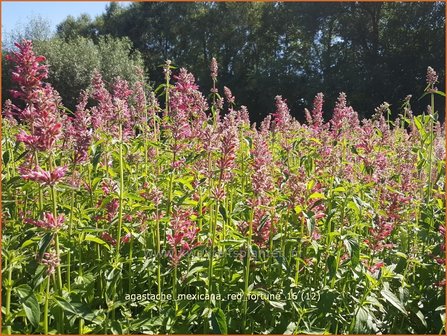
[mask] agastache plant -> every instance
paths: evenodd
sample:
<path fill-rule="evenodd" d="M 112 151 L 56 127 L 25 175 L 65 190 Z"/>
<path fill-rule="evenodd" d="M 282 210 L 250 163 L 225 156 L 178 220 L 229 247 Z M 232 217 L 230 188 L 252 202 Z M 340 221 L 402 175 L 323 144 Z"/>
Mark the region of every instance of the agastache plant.
<path fill-rule="evenodd" d="M 25 40 L 20 44 L 15 44 L 19 50 L 13 53 L 10 59 L 15 65 L 12 79 L 18 86 L 18 90 L 13 90 L 13 96 L 23 101 L 25 105 L 23 109 L 17 111 L 21 129 L 17 136 L 17 140 L 24 143 L 33 153 L 34 162 L 26 167 L 22 166 L 21 173 L 23 178 L 38 182 L 50 188 L 52 216 L 54 220 L 61 217 L 58 213 L 57 196 L 55 185 L 66 173 L 67 167 L 56 167 L 54 159 L 56 148 L 56 142 L 62 135 L 61 115 L 59 109 L 61 105 L 59 94 L 48 84 L 42 81 L 48 77 L 47 66 L 39 64 L 46 59 L 33 53 L 32 42 Z M 62 273 L 60 265 L 57 265 L 57 283 L 58 293 L 62 295 Z M 54 237 L 57 258 L 60 259 L 59 235 L 57 231 Z M 39 207 L 42 211 L 44 204 L 43 189 L 39 186 Z M 48 167 L 47 171 L 39 166 L 39 152 L 42 152 L 43 160 Z M 63 319 L 63 311 L 58 317 Z"/>
<path fill-rule="evenodd" d="M 306 111 L 293 111 L 287 104 L 286 96 L 276 96 L 273 112 L 258 124 L 251 124 L 247 108 L 236 104 L 248 98 L 234 96 L 214 59 L 206 69 L 212 78 L 211 95 L 203 94 L 193 73 L 168 61 L 163 65 L 164 81 L 158 86 L 147 83 L 140 69 L 129 83 L 120 77 L 104 81 L 100 72 L 93 73 L 91 86 L 82 91 L 73 112 L 63 106 L 58 93 L 47 83 L 48 69 L 43 57 L 33 54 L 31 42 L 25 41 L 10 55 L 14 68 L 15 93 L 3 108 L 2 165 L 2 325 L 5 334 L 181 334 L 188 333 L 251 334 L 274 333 L 297 334 L 444 334 L 445 288 L 445 126 L 438 118 L 433 97 L 444 94 L 436 87 L 443 77 L 428 67 L 426 89 L 420 101 L 430 100 L 425 112 L 415 110 L 406 96 L 401 106 L 380 101 L 373 117 L 362 119 L 342 93 L 331 112 L 322 93 L 318 93 Z M 299 98 L 290 93 L 289 102 Z"/>

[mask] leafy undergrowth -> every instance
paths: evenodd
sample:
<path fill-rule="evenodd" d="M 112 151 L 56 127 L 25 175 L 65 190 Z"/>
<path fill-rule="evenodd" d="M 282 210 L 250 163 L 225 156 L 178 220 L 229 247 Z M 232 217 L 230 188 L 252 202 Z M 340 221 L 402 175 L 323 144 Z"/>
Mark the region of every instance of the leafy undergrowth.
<path fill-rule="evenodd" d="M 17 86 L 14 104 L 8 100 L 3 108 L 2 233 L 2 321 L 5 333 L 277 333 L 443 333 L 445 306 L 445 265 L 444 132 L 433 109 L 435 96 L 444 94 L 436 89 L 437 74 L 429 67 L 424 99 L 431 99 L 426 112 L 414 117 L 408 96 L 398 119 L 390 120 L 390 105 L 382 104 L 372 119 L 359 121 L 357 113 L 348 105 L 346 95 L 341 93 L 328 123 L 323 120 L 323 95 L 318 93 L 304 125 L 293 119 L 283 98 L 276 96 L 276 110 L 256 128 L 250 125 L 247 108 L 237 106 L 230 90 L 224 87 L 222 98 L 216 88 L 218 66 L 214 59 L 210 68 L 214 85 L 208 98 L 202 95 L 191 73 L 173 68 L 168 60 L 163 67 L 166 81 L 152 92 L 142 80 L 131 87 L 119 78 L 108 87 L 97 72 L 89 89 L 81 94 L 76 112 L 65 110 L 55 90 L 44 81 L 48 73 L 43 57 L 35 57 L 31 43 L 23 40 L 11 60 L 17 64 L 13 78 Z"/>

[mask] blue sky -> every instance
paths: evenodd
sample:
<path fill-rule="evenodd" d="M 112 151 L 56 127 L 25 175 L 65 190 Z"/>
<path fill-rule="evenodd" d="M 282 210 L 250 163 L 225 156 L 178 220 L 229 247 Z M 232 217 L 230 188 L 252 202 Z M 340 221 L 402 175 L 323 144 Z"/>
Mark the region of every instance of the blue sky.
<path fill-rule="evenodd" d="M 6 34 L 26 24 L 27 20 L 33 17 L 41 17 L 48 20 L 53 30 L 62 21 L 69 15 L 76 17 L 83 13 L 88 13 L 92 18 L 104 12 L 108 1 L 68 2 L 27 2 L 1 1 L 2 13 L 2 38 Z"/>

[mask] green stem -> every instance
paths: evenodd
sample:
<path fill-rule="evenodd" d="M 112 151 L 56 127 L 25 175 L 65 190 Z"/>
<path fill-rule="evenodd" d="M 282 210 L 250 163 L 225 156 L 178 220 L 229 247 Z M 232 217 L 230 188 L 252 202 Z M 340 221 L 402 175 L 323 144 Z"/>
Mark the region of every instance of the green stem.
<path fill-rule="evenodd" d="M 157 289 L 159 300 L 159 305 L 161 309 L 161 302 L 162 304 L 161 297 L 162 288 L 161 281 L 161 257 L 160 234 L 159 215 L 158 210 L 158 206 L 157 204 L 156 211 L 156 248 L 157 254 L 156 258 L 157 262 Z"/>
<path fill-rule="evenodd" d="M 173 277 L 172 288 L 173 298 L 175 305 L 175 311 L 176 313 L 178 309 L 177 294 L 177 265 L 175 265 L 174 268 Z"/>
<path fill-rule="evenodd" d="M 51 188 L 51 192 L 53 203 L 53 215 L 56 220 L 57 218 L 57 199 L 56 190 L 54 185 L 52 185 Z M 62 282 L 61 267 L 59 263 L 56 268 L 57 272 L 57 281 L 58 285 L 59 295 L 63 295 L 62 294 L 63 287 Z M 58 260 L 61 260 L 60 255 L 59 233 L 59 232 L 55 232 L 55 241 L 56 253 Z"/>
<path fill-rule="evenodd" d="M 215 211 L 213 211 L 213 215 L 210 219 L 210 223 L 211 227 L 210 226 L 211 240 L 210 255 L 208 273 L 208 294 L 210 295 L 209 306 L 210 308 L 211 306 L 211 297 L 212 289 L 213 281 L 212 283 L 213 275 L 213 267 L 214 255 L 214 251 L 216 236 L 217 216 L 219 203 L 220 202 L 216 201 Z"/>
<path fill-rule="evenodd" d="M 129 275 L 128 288 L 128 293 L 131 293 L 132 291 L 132 279 L 133 275 L 132 268 L 133 248 L 133 236 L 131 236 L 130 241 L 128 263 L 128 271 Z"/>
<path fill-rule="evenodd" d="M 300 262 L 302 250 L 302 246 L 304 233 L 304 225 L 305 225 L 304 221 L 304 217 L 302 214 L 301 221 L 301 225 L 300 240 L 301 240 L 298 247 L 298 251 L 296 259 L 296 268 L 295 281 L 295 285 L 298 286 L 299 278 Z"/>
<path fill-rule="evenodd" d="M 49 301 L 50 283 L 50 278 L 48 275 L 47 280 L 47 282 L 45 298 L 44 309 L 44 316 L 43 320 L 44 330 L 44 334 L 48 334 L 48 307 Z"/>
<path fill-rule="evenodd" d="M 249 226 L 247 242 L 246 259 L 246 263 L 245 272 L 244 291 L 243 314 L 243 330 L 246 331 L 247 314 L 248 302 L 248 295 L 249 279 L 250 271 L 251 253 L 251 249 L 253 229 L 253 222 L 254 212 L 253 209 L 250 213 Z"/>
<path fill-rule="evenodd" d="M 70 248 L 68 253 L 67 268 L 67 284 L 68 290 L 70 293 L 71 289 L 71 262 L 72 246 L 73 248 L 72 242 L 73 222 L 74 203 L 75 201 L 75 190 L 73 189 L 71 193 L 71 197 L 70 212 L 68 230 L 68 236 L 70 244 Z"/>
<path fill-rule="evenodd" d="M 120 254 L 121 238 L 121 234 L 123 219 L 123 205 L 124 185 L 124 181 L 123 158 L 123 142 L 122 127 L 122 123 L 120 123 L 119 128 L 119 172 L 120 176 L 119 193 L 119 203 L 118 218 L 117 239 L 115 261 L 118 265 Z"/>
<path fill-rule="evenodd" d="M 8 274 L 8 281 L 6 289 L 6 308 L 5 317 L 6 323 L 10 324 L 10 305 L 11 301 L 12 281 L 12 274 L 13 270 L 12 263 L 9 265 Z M 6 328 L 6 334 L 11 334 L 11 326 L 8 325 Z"/>

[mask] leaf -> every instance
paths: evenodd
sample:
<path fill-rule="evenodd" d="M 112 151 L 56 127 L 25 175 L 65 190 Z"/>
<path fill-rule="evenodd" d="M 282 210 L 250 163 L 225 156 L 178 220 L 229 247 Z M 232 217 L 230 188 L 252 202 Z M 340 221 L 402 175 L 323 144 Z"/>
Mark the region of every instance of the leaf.
<path fill-rule="evenodd" d="M 228 217 L 228 216 L 226 208 L 222 205 L 219 206 L 219 211 L 224 221 L 227 221 Z"/>
<path fill-rule="evenodd" d="M 395 255 L 405 259 L 409 258 L 408 257 L 406 254 L 398 251 L 398 252 L 395 253 Z"/>
<path fill-rule="evenodd" d="M 325 195 L 324 194 L 319 192 L 316 192 L 312 194 L 309 197 L 309 199 L 325 199 Z"/>
<path fill-rule="evenodd" d="M 298 214 L 300 214 L 303 210 L 304 209 L 300 206 L 298 205 L 294 207 L 295 212 Z"/>
<path fill-rule="evenodd" d="M 335 276 L 336 270 L 336 260 L 334 256 L 332 255 L 330 255 L 327 259 L 327 265 L 329 273 L 329 278 L 331 279 Z"/>
<path fill-rule="evenodd" d="M 110 250 L 110 246 L 103 240 L 98 237 L 95 236 L 90 234 L 87 234 L 84 239 L 84 240 L 89 241 L 91 241 L 101 245 L 105 247 L 109 250 Z"/>
<path fill-rule="evenodd" d="M 5 151 L 3 155 L 3 156 L 2 160 L 5 167 L 7 166 L 10 160 L 10 153 L 9 151 Z"/>
<path fill-rule="evenodd" d="M 227 239 L 220 241 L 220 244 L 225 245 L 232 245 L 237 246 L 241 245 L 245 243 L 245 240 L 231 239 Z"/>
<path fill-rule="evenodd" d="M 368 311 L 363 307 L 359 307 L 359 308 L 355 317 L 355 331 L 358 333 L 363 333 L 366 331 L 363 327 L 366 322 L 367 322 L 368 318 Z"/>
<path fill-rule="evenodd" d="M 271 306 L 278 309 L 283 310 L 284 310 L 284 306 L 287 304 L 283 302 L 273 301 L 268 301 Z"/>
<path fill-rule="evenodd" d="M 352 266 L 355 268 L 359 263 L 360 259 L 360 252 L 359 245 L 357 241 L 351 237 L 349 237 L 343 240 L 344 244 L 346 247 L 349 255 L 351 259 Z"/>
<path fill-rule="evenodd" d="M 331 191 L 333 192 L 346 192 L 346 189 L 343 187 L 336 187 L 336 188 Z"/>
<path fill-rule="evenodd" d="M 43 255 L 47 249 L 53 238 L 53 233 L 51 232 L 47 232 L 42 238 L 39 243 L 38 248 L 39 248 L 38 257 L 40 260 L 43 256 Z"/>
<path fill-rule="evenodd" d="M 21 248 L 24 248 L 30 245 L 33 245 L 34 244 L 39 240 L 38 237 L 34 237 L 30 239 L 29 239 L 22 243 Z"/>
<path fill-rule="evenodd" d="M 219 334 L 226 334 L 228 333 L 227 326 L 226 317 L 222 309 L 220 308 L 214 308 L 212 312 L 212 315 L 211 320 L 214 333 Z"/>
<path fill-rule="evenodd" d="M 416 315 L 425 327 L 427 327 L 427 323 L 423 314 L 419 309 L 416 314 Z"/>
<path fill-rule="evenodd" d="M 260 232 L 262 232 L 262 230 L 265 225 L 268 221 L 269 217 L 269 215 L 265 215 L 261 218 L 260 223 L 257 229 L 258 234 Z"/>
<path fill-rule="evenodd" d="M 383 289 L 381 292 L 381 293 L 385 300 L 392 304 L 395 307 L 405 315 L 407 315 L 405 308 L 402 303 L 391 291 L 387 289 Z"/>
<path fill-rule="evenodd" d="M 27 318 L 33 326 L 37 328 L 39 326 L 40 316 L 40 307 L 36 297 L 29 285 L 24 284 L 15 288 L 19 297 Z"/>

